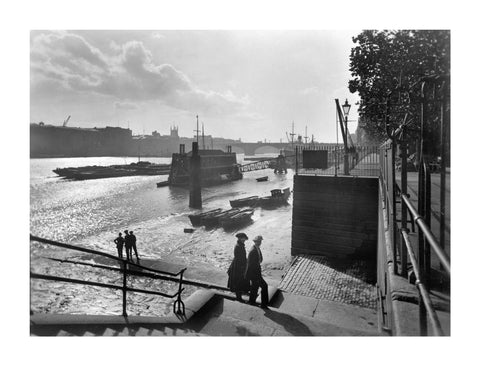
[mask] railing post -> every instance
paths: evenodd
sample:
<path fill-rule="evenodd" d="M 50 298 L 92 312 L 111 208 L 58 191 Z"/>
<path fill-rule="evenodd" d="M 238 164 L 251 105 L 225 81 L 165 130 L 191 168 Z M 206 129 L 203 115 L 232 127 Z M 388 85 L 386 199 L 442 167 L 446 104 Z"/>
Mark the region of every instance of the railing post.
<path fill-rule="evenodd" d="M 348 150 L 344 148 L 344 175 L 349 175 L 349 167 L 348 154 Z"/>
<path fill-rule="evenodd" d="M 405 126 L 404 128 L 400 145 L 401 153 L 401 194 L 407 194 L 407 146 L 406 135 L 407 131 Z M 400 241 L 400 245 L 401 267 L 400 275 L 404 277 L 407 275 L 407 251 L 402 238 Z M 401 226 L 402 230 L 407 230 L 407 207 L 405 202 L 401 198 Z"/>
<path fill-rule="evenodd" d="M 392 221 L 391 219 L 392 225 L 391 224 L 392 232 L 392 238 L 394 250 L 394 257 L 393 259 L 395 263 L 395 272 L 396 274 L 398 269 L 397 260 L 397 255 L 399 254 L 398 241 L 397 237 L 398 233 L 396 206 L 396 176 L 395 171 L 396 149 L 396 145 L 395 136 L 393 136 L 391 146 L 391 159 L 390 163 L 391 179 L 391 213 Z"/>
<path fill-rule="evenodd" d="M 295 146 L 295 174 L 298 175 L 298 146 Z"/>
<path fill-rule="evenodd" d="M 181 296 L 183 280 L 183 276 L 185 269 L 181 269 L 183 270 L 180 273 L 179 286 L 176 300 L 174 303 L 174 313 L 182 315 L 185 315 L 185 306 L 182 300 L 181 301 Z"/>
<path fill-rule="evenodd" d="M 428 167 L 425 163 L 425 206 L 424 204 L 425 212 L 425 221 L 429 228 L 431 227 L 431 179 L 430 172 Z M 425 250 L 424 281 L 423 281 L 426 288 L 428 290 L 430 289 L 431 261 L 431 251 L 430 244 L 425 241 Z"/>
<path fill-rule="evenodd" d="M 443 83 L 443 90 L 441 104 L 440 108 L 441 137 L 441 150 L 440 185 L 440 246 L 444 251 L 445 247 L 445 225 L 446 217 L 445 219 L 446 193 L 446 172 L 447 130 L 449 127 L 449 114 L 447 111 L 447 90 L 449 90 L 449 82 L 448 80 Z M 439 269 L 443 270 L 444 268 L 441 264 Z"/>
<path fill-rule="evenodd" d="M 127 262 L 126 260 L 122 260 L 123 268 L 123 281 L 122 292 L 123 296 L 122 297 L 122 315 L 125 317 L 127 317 L 126 305 L 127 299 Z"/>
<path fill-rule="evenodd" d="M 419 166 L 418 189 L 418 212 L 421 217 L 424 217 L 425 213 L 425 173 L 424 154 L 425 150 L 424 148 L 425 126 L 425 82 L 422 82 L 421 89 L 420 121 L 421 132 L 420 133 L 420 149 Z M 425 238 L 422 230 L 419 230 L 418 235 L 418 244 L 419 266 L 420 277 L 424 279 L 425 273 Z M 426 310 L 422 298 L 419 292 L 419 312 L 420 334 L 423 335 L 427 335 L 427 318 Z"/>
<path fill-rule="evenodd" d="M 336 178 L 337 174 L 338 164 L 337 157 L 338 153 L 337 148 L 337 146 L 335 146 L 334 155 L 334 164 L 335 166 L 334 173 L 335 171 L 334 175 Z"/>

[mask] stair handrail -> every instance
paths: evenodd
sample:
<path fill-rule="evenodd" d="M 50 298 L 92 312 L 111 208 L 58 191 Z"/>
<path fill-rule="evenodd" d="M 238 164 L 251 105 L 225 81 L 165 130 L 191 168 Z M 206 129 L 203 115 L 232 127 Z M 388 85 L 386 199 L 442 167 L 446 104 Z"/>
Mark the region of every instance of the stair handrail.
<path fill-rule="evenodd" d="M 429 292 L 430 248 L 434 250 L 442 266 L 450 279 L 450 259 L 438 242 L 432 232 L 427 221 L 415 208 L 409 199 L 408 193 L 398 188 L 395 179 L 394 165 L 395 149 L 395 141 L 390 140 L 381 146 L 384 153 L 379 155 L 384 158 L 380 165 L 381 171 L 380 178 L 385 204 L 385 209 L 392 218 L 388 225 L 392 231 L 392 238 L 396 238 L 397 230 L 401 235 L 401 240 L 399 248 L 401 258 L 403 249 L 405 248 L 411 263 L 416 279 L 415 284 L 417 288 L 419 296 L 419 317 L 420 331 L 421 335 L 427 335 L 427 316 L 430 321 L 434 335 L 438 336 L 445 335 L 441 326 Z M 409 235 L 410 232 L 403 223 L 401 228 L 397 228 L 397 222 L 406 220 L 405 216 L 401 221 L 396 219 L 395 196 L 398 192 L 403 203 L 413 218 L 413 222 L 418 228 L 421 235 L 425 238 L 428 245 L 424 248 L 419 243 L 419 259 L 417 259 L 410 240 Z M 430 185 L 430 173 L 426 163 L 423 161 L 419 168 L 423 175 L 424 183 L 423 188 L 425 192 L 420 194 L 430 198 L 429 183 Z M 393 255 L 396 259 L 397 247 L 393 239 Z M 429 204 L 424 210 L 426 215 L 431 208 Z M 394 258 L 394 272 L 396 273 L 397 262 Z M 406 267 L 406 261 L 402 258 L 402 267 Z M 407 169 L 403 165 L 401 169 Z"/>
<path fill-rule="evenodd" d="M 127 317 L 126 304 L 127 291 L 158 295 L 164 297 L 172 298 L 177 297 L 173 305 L 175 314 L 185 315 L 185 306 L 181 298 L 181 294 L 184 290 L 183 286 L 183 275 L 187 268 L 183 268 L 177 273 L 154 269 L 133 263 L 125 259 L 100 251 L 63 243 L 35 236 L 30 233 L 30 241 L 34 241 L 54 246 L 101 256 L 112 259 L 122 263 L 121 268 L 123 275 L 123 285 L 119 286 L 98 282 L 75 279 L 58 276 L 53 276 L 30 272 L 30 278 L 65 282 L 81 284 L 115 289 L 123 291 L 122 310 L 122 315 Z M 159 274 L 172 276 L 172 278 L 164 277 L 162 279 L 176 281 L 178 276 L 179 289 L 173 294 L 168 294 L 157 291 L 146 290 L 127 287 L 126 280 L 128 274 L 135 274 L 135 271 L 130 271 L 127 266 L 134 266 L 144 270 Z M 108 270 L 118 270 L 112 268 L 104 267 Z"/>

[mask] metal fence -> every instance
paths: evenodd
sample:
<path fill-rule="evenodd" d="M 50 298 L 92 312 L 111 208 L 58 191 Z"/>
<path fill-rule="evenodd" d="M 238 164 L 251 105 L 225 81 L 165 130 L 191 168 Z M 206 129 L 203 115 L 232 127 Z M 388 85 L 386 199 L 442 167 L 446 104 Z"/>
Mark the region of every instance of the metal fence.
<path fill-rule="evenodd" d="M 448 282 L 450 278 L 450 260 L 442 247 L 433 234 L 430 227 L 431 201 L 431 184 L 430 169 L 427 163 L 421 162 L 419 172 L 418 209 L 414 207 L 406 190 L 406 175 L 401 173 L 401 185 L 397 184 L 395 167 L 396 147 L 395 142 L 390 141 L 381 147 L 381 187 L 383 192 L 384 204 L 387 214 L 387 222 L 392 248 L 394 274 L 407 277 L 407 268 L 411 266 L 415 279 L 415 284 L 418 290 L 419 317 L 420 335 L 428 335 L 428 319 L 434 335 L 440 335 L 444 334 L 430 296 L 430 290 L 432 283 L 432 252 L 436 255 L 440 264 L 440 268 Z M 406 159 L 404 159 L 401 171 L 406 172 Z M 401 213 L 398 215 L 397 204 L 401 204 Z M 417 228 L 415 244 L 412 236 Z M 409 222 L 412 230 L 408 229 Z"/>
<path fill-rule="evenodd" d="M 373 145 L 357 145 L 345 151 L 344 147 L 339 145 L 315 145 L 311 146 L 305 145 L 297 145 L 295 151 L 295 168 L 296 174 L 304 175 L 345 176 L 370 177 L 378 177 L 380 172 L 379 167 L 379 150 L 377 146 Z M 317 168 L 308 168 L 304 161 L 304 151 L 327 151 L 326 165 L 320 164 L 324 166 Z"/>
<path fill-rule="evenodd" d="M 82 252 L 96 255 L 115 260 L 116 262 L 120 263 L 120 268 L 116 268 L 111 266 L 98 265 L 94 265 L 90 263 L 74 262 L 66 260 L 58 260 L 62 262 L 87 265 L 94 267 L 122 273 L 123 282 L 121 286 L 104 283 L 72 278 L 42 274 L 30 272 L 30 278 L 60 282 L 65 282 L 98 287 L 109 288 L 122 291 L 122 315 L 127 317 L 127 292 L 135 292 L 156 295 L 169 298 L 176 298 L 173 305 L 173 310 L 175 314 L 185 315 L 185 306 L 180 296 L 184 290 L 183 285 L 183 278 L 186 268 L 181 269 L 178 273 L 174 273 L 152 269 L 141 265 L 132 263 L 124 259 L 103 252 L 75 246 L 46 239 L 30 235 L 30 241 L 37 242 L 53 246 Z M 155 291 L 133 288 L 127 286 L 127 275 L 134 275 L 145 276 L 169 281 L 178 282 L 178 291 L 173 294 L 169 294 Z"/>

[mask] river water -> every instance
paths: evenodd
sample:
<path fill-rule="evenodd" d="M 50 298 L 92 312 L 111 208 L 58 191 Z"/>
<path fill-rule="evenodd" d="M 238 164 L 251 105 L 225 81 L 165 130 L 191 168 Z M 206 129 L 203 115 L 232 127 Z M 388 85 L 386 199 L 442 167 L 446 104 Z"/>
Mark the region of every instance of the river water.
<path fill-rule="evenodd" d="M 246 232 L 250 239 L 247 243 L 247 251 L 255 235 L 261 234 L 264 238 L 262 249 L 264 256 L 263 268 L 266 275 L 284 268 L 290 260 L 292 206 L 288 205 L 272 210 L 257 208 L 253 216 L 253 222 L 244 227 L 233 230 L 197 228 L 193 233 L 184 233 L 184 228 L 192 227 L 187 215 L 197 211 L 188 207 L 189 191 L 178 187 L 156 187 L 157 182 L 166 180 L 168 176 L 138 176 L 79 181 L 63 180 L 51 171 L 58 167 L 73 167 L 91 165 L 127 164 L 139 160 L 135 158 L 98 157 L 94 158 L 30 159 L 30 231 L 33 235 L 102 251 L 116 255 L 116 249 L 113 239 L 126 229 L 133 230 L 137 238 L 137 245 L 141 259 L 159 259 L 188 266 L 226 270 L 232 258 L 236 231 Z M 121 294 L 114 290 L 41 280 L 31 280 L 31 310 L 36 312 L 105 314 L 121 314 Z M 293 174 L 291 170 L 285 175 L 275 175 L 271 169 L 244 173 L 244 179 L 217 186 L 202 189 L 203 210 L 230 207 L 229 200 L 254 195 L 269 195 L 271 189 L 293 187 Z M 46 258 L 54 258 L 97 262 L 95 257 L 32 242 L 30 266 L 33 272 L 111 283 L 121 285 L 121 276 L 117 273 L 87 267 L 56 262 Z M 169 311 L 171 301 L 158 296 L 131 294 L 129 298 L 129 314 L 158 315 Z M 172 284 L 144 279 L 130 279 L 132 285 L 174 293 L 177 288 Z M 170 163 L 170 158 L 144 158 L 156 163 Z M 270 179 L 266 182 L 257 182 L 255 178 L 267 175 Z M 239 164 L 244 160 L 243 155 L 237 154 Z M 188 288 L 186 296 L 195 289 Z"/>

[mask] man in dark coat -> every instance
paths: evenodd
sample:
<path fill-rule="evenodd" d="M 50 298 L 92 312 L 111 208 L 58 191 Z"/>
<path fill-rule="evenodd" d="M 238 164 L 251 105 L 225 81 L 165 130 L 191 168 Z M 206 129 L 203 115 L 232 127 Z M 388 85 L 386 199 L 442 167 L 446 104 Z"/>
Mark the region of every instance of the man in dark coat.
<path fill-rule="evenodd" d="M 136 244 L 136 237 L 133 233 L 133 231 L 130 231 L 129 234 L 131 243 L 130 250 L 130 258 L 133 259 L 133 257 L 132 248 L 135 253 L 137 261 L 137 265 L 139 262 L 139 258 L 137 249 Z"/>
<path fill-rule="evenodd" d="M 229 276 L 227 286 L 231 291 L 235 292 L 237 300 L 243 302 L 241 295 L 242 292 L 246 292 L 249 288 L 249 283 L 244 277 L 247 261 L 246 256 L 245 241 L 249 239 L 245 233 L 238 233 L 236 236 L 238 239 L 234 249 L 234 258 L 227 272 Z"/>
<path fill-rule="evenodd" d="M 127 261 L 131 261 L 132 243 L 131 237 L 129 234 L 128 230 L 124 230 L 125 235 L 124 238 L 125 246 Z"/>
<path fill-rule="evenodd" d="M 268 302 L 268 286 L 262 276 L 261 271 L 261 263 L 263 260 L 263 256 L 260 249 L 263 237 L 259 235 L 253 239 L 254 245 L 250 251 L 248 255 L 247 262 L 247 266 L 245 274 L 245 278 L 250 281 L 250 289 L 249 304 L 255 305 L 256 298 L 258 293 L 258 288 L 261 288 L 261 308 L 267 308 Z"/>
<path fill-rule="evenodd" d="M 120 259 L 123 259 L 123 254 L 124 238 L 122 237 L 122 233 L 119 233 L 117 238 L 114 239 L 114 243 L 116 244 L 118 255 Z"/>

